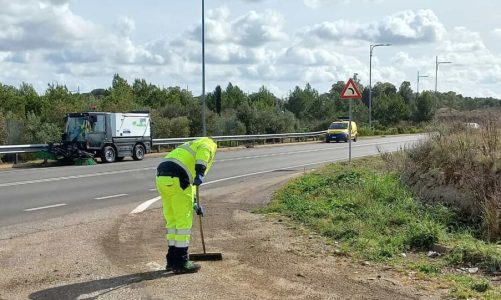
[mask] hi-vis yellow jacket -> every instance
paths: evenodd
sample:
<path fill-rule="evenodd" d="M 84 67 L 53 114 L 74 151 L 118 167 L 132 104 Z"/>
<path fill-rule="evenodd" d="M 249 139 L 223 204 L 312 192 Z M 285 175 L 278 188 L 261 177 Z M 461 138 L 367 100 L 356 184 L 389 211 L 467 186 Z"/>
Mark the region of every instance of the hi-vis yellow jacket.
<path fill-rule="evenodd" d="M 177 147 L 177 148 L 166 155 L 163 161 L 170 161 L 176 163 L 185 170 L 189 178 L 191 185 L 195 177 L 200 171 L 204 176 L 209 171 L 213 163 L 217 149 L 217 145 L 211 138 L 203 137 L 183 144 Z"/>

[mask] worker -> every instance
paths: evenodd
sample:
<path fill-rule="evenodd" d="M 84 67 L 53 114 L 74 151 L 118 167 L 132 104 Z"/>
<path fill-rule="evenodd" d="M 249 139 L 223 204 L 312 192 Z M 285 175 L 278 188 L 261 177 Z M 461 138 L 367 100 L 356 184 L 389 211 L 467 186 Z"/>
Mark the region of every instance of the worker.
<path fill-rule="evenodd" d="M 200 186 L 211 167 L 217 150 L 217 145 L 211 138 L 203 137 L 183 144 L 179 146 L 171 152 L 167 154 L 157 168 L 156 186 L 158 191 L 162 198 L 163 212 L 166 223 L 166 237 L 168 245 L 168 251 L 166 257 L 167 262 L 166 271 L 172 271 L 177 274 L 198 272 L 200 266 L 189 260 L 188 250 L 189 246 L 194 211 L 199 215 L 203 216 L 203 207 L 198 207 L 195 203 L 194 199 L 195 195 L 195 190 L 194 186 Z"/>

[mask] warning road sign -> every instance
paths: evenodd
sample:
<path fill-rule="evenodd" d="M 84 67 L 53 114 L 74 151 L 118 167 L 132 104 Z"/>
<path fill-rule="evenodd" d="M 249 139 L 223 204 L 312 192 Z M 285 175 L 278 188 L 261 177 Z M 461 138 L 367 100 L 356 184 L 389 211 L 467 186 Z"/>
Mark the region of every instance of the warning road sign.
<path fill-rule="evenodd" d="M 362 95 L 358 89 L 357 86 L 354 81 L 350 78 L 347 83 L 342 92 L 340 95 L 340 98 L 343 99 L 358 99 L 362 98 Z"/>

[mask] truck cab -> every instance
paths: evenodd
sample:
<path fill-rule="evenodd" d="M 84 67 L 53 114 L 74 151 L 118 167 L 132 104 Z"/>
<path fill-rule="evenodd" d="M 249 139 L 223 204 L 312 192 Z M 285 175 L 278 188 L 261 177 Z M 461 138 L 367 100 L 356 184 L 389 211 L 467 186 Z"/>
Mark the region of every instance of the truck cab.
<path fill-rule="evenodd" d="M 142 160 L 145 154 L 151 150 L 152 141 L 150 131 L 150 116 L 148 112 L 134 113 L 85 112 L 81 113 L 71 113 L 66 115 L 65 122 L 66 124 L 63 136 L 63 145 L 75 147 L 83 151 L 89 152 L 100 157 L 102 162 L 109 163 L 122 160 L 129 155 L 135 160 Z"/>

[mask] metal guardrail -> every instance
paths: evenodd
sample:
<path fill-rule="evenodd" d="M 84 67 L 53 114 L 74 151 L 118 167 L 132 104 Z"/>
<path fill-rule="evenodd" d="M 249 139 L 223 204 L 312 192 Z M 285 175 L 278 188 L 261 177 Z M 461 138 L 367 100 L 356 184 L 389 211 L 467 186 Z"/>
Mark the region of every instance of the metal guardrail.
<path fill-rule="evenodd" d="M 305 138 L 321 136 L 325 134 L 325 131 L 318 131 L 320 132 L 298 133 L 270 134 L 252 135 L 219 136 L 213 136 L 212 138 L 218 142 L 233 141 L 248 141 L 250 142 L 260 140 L 282 139 Z M 4 145 L 0 146 L 0 154 L 7 154 L 30 153 L 39 152 L 48 148 L 48 144 L 33 144 L 31 145 Z M 196 139 L 198 137 L 192 137 L 188 138 L 177 138 L 155 139 L 152 140 L 153 146 L 174 145 L 182 144 L 182 143 Z"/>
<path fill-rule="evenodd" d="M 0 154 L 8 154 L 27 153 L 32 153 L 37 152 L 48 149 L 48 144 L 30 144 L 28 145 L 1 145 L 0 148 Z"/>
<path fill-rule="evenodd" d="M 271 134 L 251 135 L 246 135 L 224 136 L 212 136 L 213 139 L 218 142 L 231 141 L 251 141 L 262 140 L 275 139 L 298 138 L 303 138 L 314 137 L 324 135 L 326 131 L 318 131 L 320 132 L 300 133 Z M 175 145 L 179 144 L 196 139 L 198 137 L 192 137 L 188 138 L 177 138 L 157 139 L 153 139 L 153 146 L 164 145 Z"/>

